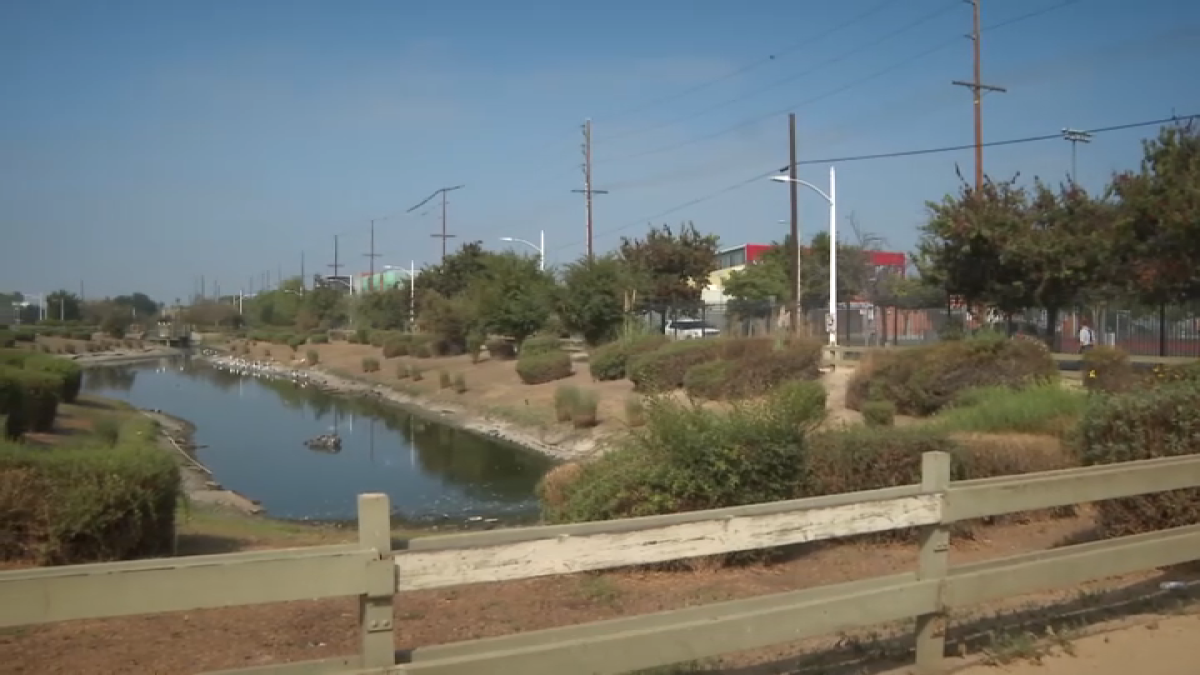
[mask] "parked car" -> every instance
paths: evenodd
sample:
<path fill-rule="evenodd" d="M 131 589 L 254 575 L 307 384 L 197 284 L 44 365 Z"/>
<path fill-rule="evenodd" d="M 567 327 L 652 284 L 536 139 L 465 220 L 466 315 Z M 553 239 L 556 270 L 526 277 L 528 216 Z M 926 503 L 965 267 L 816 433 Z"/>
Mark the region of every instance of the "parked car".
<path fill-rule="evenodd" d="M 721 333 L 719 329 L 704 321 L 695 319 L 676 319 L 667 321 L 664 332 L 667 336 L 673 339 L 697 339 L 717 336 Z"/>

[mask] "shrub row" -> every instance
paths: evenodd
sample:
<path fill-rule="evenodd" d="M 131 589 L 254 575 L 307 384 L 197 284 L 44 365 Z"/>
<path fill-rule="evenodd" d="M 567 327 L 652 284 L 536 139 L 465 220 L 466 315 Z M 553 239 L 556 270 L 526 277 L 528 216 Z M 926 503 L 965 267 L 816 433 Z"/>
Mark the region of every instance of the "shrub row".
<path fill-rule="evenodd" d="M 10 439 L 19 439 L 26 431 L 47 432 L 52 430 L 60 402 L 72 403 L 77 399 L 82 383 L 82 368 L 74 362 L 23 350 L 0 350 L 0 414 L 4 415 L 4 437 Z"/>
<path fill-rule="evenodd" d="M 627 367 L 630 359 L 668 344 L 669 340 L 666 336 L 657 334 L 635 336 L 604 345 L 592 351 L 588 358 L 592 378 L 599 381 L 613 381 L 627 378 Z"/>
<path fill-rule="evenodd" d="M 780 384 L 795 380 L 810 380 L 819 377 L 822 348 L 820 342 L 809 340 L 776 341 L 771 339 L 750 338 L 721 341 L 722 353 L 719 359 L 691 366 L 685 373 L 683 385 L 688 394 L 694 397 L 714 400 L 747 398 L 763 395 Z"/>
<path fill-rule="evenodd" d="M 848 408 L 859 411 L 867 400 L 891 400 L 898 412 L 913 415 L 930 415 L 952 403 L 957 395 L 969 389 L 997 386 L 1019 388 L 1058 380 L 1057 366 L 1045 345 L 1035 341 L 987 335 L 960 340 L 948 341 L 902 350 L 879 350 L 869 353 L 859 364 L 848 386 L 845 403 Z"/>
<path fill-rule="evenodd" d="M 77 447 L 33 451 L 21 445 L 0 443 L 0 559 L 49 564 L 69 564 L 171 554 L 174 543 L 175 511 L 179 488 L 179 473 L 172 457 L 155 447 L 156 431 L 151 421 L 138 415 L 121 425 L 113 445 L 111 439 L 99 439 Z"/>

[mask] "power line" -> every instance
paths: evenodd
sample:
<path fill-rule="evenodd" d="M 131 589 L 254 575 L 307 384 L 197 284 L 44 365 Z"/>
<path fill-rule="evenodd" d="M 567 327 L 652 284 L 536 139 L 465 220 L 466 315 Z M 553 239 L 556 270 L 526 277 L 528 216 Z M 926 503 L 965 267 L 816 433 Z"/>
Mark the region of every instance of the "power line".
<path fill-rule="evenodd" d="M 443 263 L 447 255 L 447 239 L 456 237 L 457 234 L 447 234 L 447 215 L 446 210 L 447 204 L 446 193 L 450 191 L 461 189 L 465 185 L 456 185 L 458 186 L 440 188 L 436 190 L 423 200 L 410 208 L 405 213 L 410 213 L 427 203 L 440 194 L 441 198 L 441 229 L 440 233 L 434 233 L 429 236 L 441 239 L 441 245 L 442 251 L 441 258 Z"/>
<path fill-rule="evenodd" d="M 813 64 L 807 69 L 770 83 L 738 96 L 664 122 L 656 123 L 629 131 L 606 139 L 612 140 L 640 134 L 670 126 L 693 119 L 742 101 L 748 98 L 821 71 L 824 67 L 840 62 L 876 47 L 904 33 L 958 9 L 960 0 L 953 0 L 952 4 L 940 8 L 865 44 L 851 49 L 838 55 Z M 833 29 L 831 33 L 847 27 L 854 22 L 848 22 Z M 883 7 L 878 7 L 863 15 L 859 20 L 868 16 Z"/>
<path fill-rule="evenodd" d="M 726 74 L 705 81 L 681 91 L 658 98 L 622 111 L 604 118 L 606 121 L 612 117 L 618 117 L 642 111 L 666 102 L 678 99 L 709 87 L 717 83 L 743 75 L 748 72 L 830 37 L 865 20 L 896 3 L 896 0 L 886 0 L 853 17 L 823 32 L 816 33 L 783 49 L 754 61 Z M 740 97 L 695 113 L 690 116 L 654 125 L 621 133 L 604 139 L 610 141 L 642 133 L 700 115 L 741 99 Z M 759 90 L 764 91 L 812 72 L 810 69 L 799 75 L 775 82 Z"/>
<path fill-rule="evenodd" d="M 844 92 L 911 64 L 937 52 L 959 43 L 960 37 L 956 37 L 902 60 L 894 62 L 880 70 L 847 83 L 840 87 L 787 107 L 746 119 L 712 133 L 678 142 L 674 144 L 637 152 L 632 154 L 601 160 L 601 162 L 618 162 L 673 151 L 693 144 L 718 138 L 768 119 L 786 114 L 798 108 L 812 104 Z M 1053 6 L 1027 13 L 981 29 L 982 32 L 995 31 L 1045 14 L 1082 1 L 1083 0 L 1063 0 Z"/>
<path fill-rule="evenodd" d="M 793 166 L 840 164 L 853 162 L 900 158 L 963 151 L 975 148 L 975 142 L 964 144 L 910 150 L 835 157 L 797 161 Z M 756 175 L 711 193 L 688 201 L 651 215 L 639 218 L 619 227 L 601 233 L 602 236 L 628 229 L 672 214 L 687 208 L 706 202 L 767 178 L 790 170 L 788 165 L 779 169 Z M 1174 115 L 1165 118 L 1092 128 L 1078 132 L 1092 135 L 1183 122 L 1200 119 L 1200 113 L 1187 115 Z M 1063 137 L 1061 132 L 986 142 L 983 147 L 994 147 L 1015 145 L 1054 140 L 1059 140 Z M 575 242 L 551 249 L 555 251 L 566 249 L 579 243 Z"/>

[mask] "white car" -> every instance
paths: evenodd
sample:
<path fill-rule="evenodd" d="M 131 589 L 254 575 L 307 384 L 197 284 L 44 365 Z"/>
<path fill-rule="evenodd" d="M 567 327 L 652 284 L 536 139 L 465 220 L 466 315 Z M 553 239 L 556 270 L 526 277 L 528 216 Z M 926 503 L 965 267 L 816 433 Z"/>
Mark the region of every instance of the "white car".
<path fill-rule="evenodd" d="M 675 319 L 667 322 L 664 331 L 667 336 L 673 339 L 696 339 L 714 337 L 720 335 L 720 330 L 705 321 L 694 319 Z"/>

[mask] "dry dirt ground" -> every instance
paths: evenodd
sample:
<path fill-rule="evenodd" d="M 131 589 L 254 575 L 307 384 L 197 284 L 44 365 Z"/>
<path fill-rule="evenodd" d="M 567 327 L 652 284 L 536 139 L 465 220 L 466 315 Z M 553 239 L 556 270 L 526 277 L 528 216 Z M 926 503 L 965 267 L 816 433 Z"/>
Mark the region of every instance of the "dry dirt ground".
<path fill-rule="evenodd" d="M 404 649 L 581 623 L 793 590 L 915 569 L 916 545 L 843 543 L 814 547 L 794 559 L 773 565 L 683 572 L 623 572 L 587 574 L 401 594 L 394 609 L 397 648 Z M 351 654 L 356 650 L 356 600 L 300 602 L 64 623 L 0 631 L 0 673 L 191 673 Z M 1014 599 L 956 617 L 950 649 L 967 653 L 965 663 L 1003 653 L 1018 658 L 1044 653 L 1024 645 L 1025 636 L 1043 631 L 1036 607 L 1053 606 L 1057 616 L 1069 611 L 1071 631 L 1090 621 L 1159 610 L 1162 605 L 1136 600 L 1157 588 L 1160 574 L 1150 573 L 1091 583 L 1082 589 Z M 721 672 L 730 674 L 880 672 L 881 666 L 903 664 L 907 658 L 909 626 L 835 636 L 692 664 L 675 672 Z M 961 563 L 1050 548 L 1085 534 L 1091 525 L 1087 516 L 993 527 L 972 541 L 956 542 L 951 561 Z M 216 534 L 210 531 L 183 534 L 180 545 L 185 552 L 222 551 L 314 543 L 294 533 Z M 348 533 L 325 533 L 326 541 L 346 540 Z"/>

